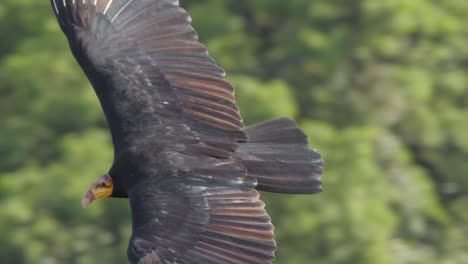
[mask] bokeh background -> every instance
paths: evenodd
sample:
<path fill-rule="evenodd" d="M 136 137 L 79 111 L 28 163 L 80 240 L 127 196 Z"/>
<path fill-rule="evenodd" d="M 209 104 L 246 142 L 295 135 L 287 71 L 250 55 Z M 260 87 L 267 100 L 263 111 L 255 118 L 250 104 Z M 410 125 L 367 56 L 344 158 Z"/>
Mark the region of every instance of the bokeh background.
<path fill-rule="evenodd" d="M 313 196 L 262 194 L 275 225 L 278 244 L 276 264 L 463 264 L 468 262 L 468 1 L 450 0 L 181 0 L 181 4 L 190 11 L 201 39 L 209 48 L 211 54 L 228 73 L 227 77 L 237 88 L 238 101 L 246 124 L 281 116 L 288 116 L 296 119 L 309 136 L 311 145 L 322 153 L 327 165 L 322 194 Z M 47 0 L 0 0 L 0 263 L 57 264 L 127 263 L 126 248 L 130 230 L 129 208 L 126 200 L 110 199 L 96 203 L 86 210 L 81 208 L 80 201 L 90 182 L 96 177 L 106 172 L 112 160 L 112 148 L 105 120 L 95 95 L 70 53 L 64 36 L 59 29 Z"/>

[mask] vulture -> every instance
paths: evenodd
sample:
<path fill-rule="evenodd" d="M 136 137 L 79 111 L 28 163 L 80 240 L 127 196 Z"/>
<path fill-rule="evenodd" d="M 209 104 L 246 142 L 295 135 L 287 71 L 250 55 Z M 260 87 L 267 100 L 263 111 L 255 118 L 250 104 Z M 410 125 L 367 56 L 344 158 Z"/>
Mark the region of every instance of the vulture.
<path fill-rule="evenodd" d="M 257 190 L 279 193 L 300 194 L 314 194 L 321 191 L 321 176 L 324 166 L 321 156 L 308 146 L 307 137 L 290 118 L 280 118 L 244 127 L 236 102 L 233 86 L 224 79 L 225 73 L 208 54 L 206 47 L 198 41 L 198 35 L 192 26 L 189 14 L 179 6 L 178 0 L 51 0 L 51 5 L 60 26 L 68 40 L 71 51 L 95 90 L 109 126 L 114 148 L 114 161 L 107 173 L 93 182 L 82 201 L 84 208 L 95 199 L 109 197 L 129 198 L 131 211 L 132 231 L 127 250 L 129 262 L 133 264 L 261 264 L 272 263 L 276 246 L 272 224 Z"/>

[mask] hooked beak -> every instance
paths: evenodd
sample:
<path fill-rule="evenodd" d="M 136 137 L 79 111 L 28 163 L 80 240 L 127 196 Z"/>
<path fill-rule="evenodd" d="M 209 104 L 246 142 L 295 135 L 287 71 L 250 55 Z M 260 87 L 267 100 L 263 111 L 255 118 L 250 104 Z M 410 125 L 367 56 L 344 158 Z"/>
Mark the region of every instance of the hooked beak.
<path fill-rule="evenodd" d="M 101 198 L 105 198 L 111 196 L 113 192 L 113 182 L 112 177 L 108 174 L 105 175 L 100 177 L 93 182 L 87 192 L 81 203 L 84 208 L 88 207 L 90 203 L 97 199 Z"/>
<path fill-rule="evenodd" d="M 95 200 L 95 197 L 92 191 L 89 190 L 85 196 L 82 200 L 81 203 L 84 208 L 87 208 L 91 202 Z"/>

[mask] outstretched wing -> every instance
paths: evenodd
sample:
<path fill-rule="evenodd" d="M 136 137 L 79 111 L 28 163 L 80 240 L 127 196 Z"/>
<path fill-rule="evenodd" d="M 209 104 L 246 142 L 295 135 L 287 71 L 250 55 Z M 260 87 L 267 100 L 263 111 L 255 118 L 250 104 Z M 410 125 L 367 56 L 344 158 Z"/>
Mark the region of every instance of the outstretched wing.
<path fill-rule="evenodd" d="M 258 198 L 258 194 L 253 188 L 257 182 L 252 178 L 245 178 L 242 170 L 237 170 L 230 164 L 194 169 L 184 175 L 174 175 L 164 181 L 152 184 L 148 183 L 138 186 L 135 194 L 130 196 L 134 227 L 128 250 L 128 255 L 131 263 L 146 264 L 167 264 L 171 263 L 186 264 L 269 264 L 274 257 L 275 245 L 272 225 L 269 218 L 264 209 L 264 204 Z M 237 177 L 237 181 L 228 182 L 225 176 L 226 172 Z"/>
<path fill-rule="evenodd" d="M 234 87 L 224 80 L 224 72 L 208 54 L 206 47 L 199 43 L 197 35 L 190 23 L 191 19 L 187 12 L 178 6 L 178 0 L 52 0 L 53 7 L 61 27 L 69 41 L 72 52 L 91 82 L 100 100 L 112 132 L 114 144 L 124 141 L 136 134 L 154 133 L 157 125 L 163 126 L 166 120 L 179 120 L 188 125 L 191 130 L 207 134 L 225 131 L 225 137 L 246 137 L 239 129 L 243 127 L 242 120 L 235 102 Z"/>

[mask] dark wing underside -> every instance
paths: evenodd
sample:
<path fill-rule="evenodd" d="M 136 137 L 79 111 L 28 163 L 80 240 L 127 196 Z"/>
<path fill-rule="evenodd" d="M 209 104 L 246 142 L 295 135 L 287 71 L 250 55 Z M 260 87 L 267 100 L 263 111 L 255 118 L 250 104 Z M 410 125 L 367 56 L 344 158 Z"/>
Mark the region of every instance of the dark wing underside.
<path fill-rule="evenodd" d="M 208 55 L 206 48 L 198 42 L 197 34 L 190 25 L 190 17 L 178 4 L 177 0 L 51 0 L 60 25 L 69 41 L 72 52 L 91 82 L 99 98 L 109 124 L 117 154 L 127 148 L 144 150 L 144 155 L 152 155 L 153 159 L 141 166 L 147 180 L 137 184 L 128 192 L 132 208 L 133 234 L 127 251 L 132 264 L 163 264 L 174 263 L 197 264 L 211 264 L 271 263 L 275 246 L 272 226 L 257 193 L 252 189 L 257 183 L 255 178 L 249 177 L 243 164 L 231 156 L 237 148 L 238 142 L 246 139 L 241 118 L 235 103 L 234 88 L 224 80 L 224 73 Z"/>
<path fill-rule="evenodd" d="M 128 136 L 128 127 L 139 128 L 149 121 L 156 123 L 165 122 L 164 118 L 179 119 L 190 123 L 192 130 L 207 130 L 237 131 L 237 137 L 242 137 L 239 129 L 243 127 L 242 120 L 235 102 L 234 87 L 224 80 L 224 71 L 216 65 L 204 46 L 198 42 L 198 37 L 190 23 L 190 16 L 178 6 L 178 1 L 172 0 L 52 0 L 60 24 L 69 40 L 72 51 L 93 85 L 100 99 L 114 137 Z"/>
<path fill-rule="evenodd" d="M 215 169 L 199 169 L 190 172 L 182 182 L 176 178 L 160 182 L 158 192 L 151 192 L 145 191 L 146 185 L 139 186 L 138 194 L 130 198 L 132 211 L 147 213 L 133 216 L 134 229 L 127 253 L 132 263 L 146 264 L 167 263 L 202 264 L 245 264 L 249 263 L 264 264 L 271 263 L 275 246 L 272 226 L 269 218 L 264 209 L 264 205 L 258 198 L 258 193 L 252 188 L 255 184 L 255 180 L 243 178 L 241 171 L 237 172 L 241 180 L 232 183 L 227 188 L 225 180 L 220 180 L 225 172 L 233 173 L 233 168 L 222 168 L 223 165 Z M 144 202 L 148 200 L 160 202 L 152 205 Z M 203 187 L 207 185 L 211 188 Z"/>

